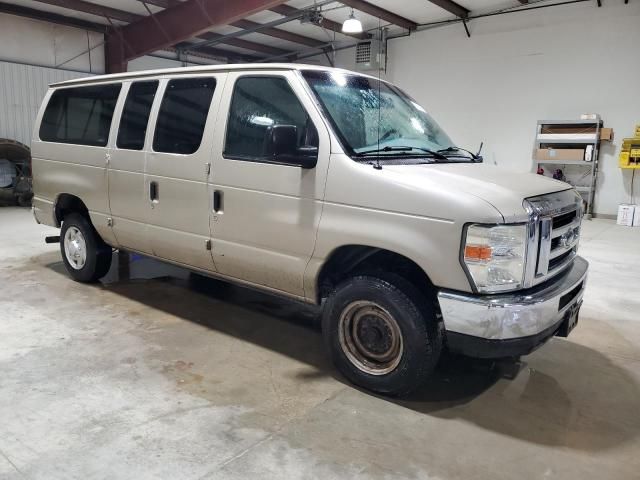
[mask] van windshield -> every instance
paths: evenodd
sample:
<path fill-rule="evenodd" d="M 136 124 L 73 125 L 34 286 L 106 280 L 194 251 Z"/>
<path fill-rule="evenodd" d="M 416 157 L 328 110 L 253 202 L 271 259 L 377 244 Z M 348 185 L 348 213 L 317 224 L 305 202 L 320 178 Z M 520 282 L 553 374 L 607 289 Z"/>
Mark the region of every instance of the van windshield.
<path fill-rule="evenodd" d="M 372 153 L 382 156 L 396 157 L 403 156 L 426 156 L 430 151 L 441 161 L 470 161 L 469 157 L 457 153 L 454 145 L 448 136 L 421 106 L 397 88 L 391 85 L 372 78 L 338 72 L 306 70 L 302 74 L 316 96 L 350 156 L 360 157 Z M 455 152 L 444 159 L 442 154 L 435 152 Z"/>

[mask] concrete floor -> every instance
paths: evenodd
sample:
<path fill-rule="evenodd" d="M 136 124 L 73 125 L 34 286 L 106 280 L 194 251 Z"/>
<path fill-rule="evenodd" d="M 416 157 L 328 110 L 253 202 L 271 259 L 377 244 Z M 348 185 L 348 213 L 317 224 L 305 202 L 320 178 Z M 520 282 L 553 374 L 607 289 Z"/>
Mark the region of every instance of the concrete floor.
<path fill-rule="evenodd" d="M 1 208 L 0 219 L 0 479 L 221 479 L 400 478 L 431 479 L 640 479 L 640 295 L 640 229 L 619 227 L 608 221 L 585 222 L 580 252 L 591 262 L 590 278 L 579 325 L 568 340 L 555 339 L 527 358 L 515 380 L 504 379 L 502 370 L 480 362 L 459 359 L 442 369 L 424 389 L 409 399 L 396 402 L 360 391 L 343 381 L 326 360 L 313 310 L 201 277 L 135 255 L 127 265 L 117 260 L 104 284 L 82 286 L 65 275 L 57 245 L 44 245 L 43 238 L 56 230 L 36 225 L 28 209 Z"/>

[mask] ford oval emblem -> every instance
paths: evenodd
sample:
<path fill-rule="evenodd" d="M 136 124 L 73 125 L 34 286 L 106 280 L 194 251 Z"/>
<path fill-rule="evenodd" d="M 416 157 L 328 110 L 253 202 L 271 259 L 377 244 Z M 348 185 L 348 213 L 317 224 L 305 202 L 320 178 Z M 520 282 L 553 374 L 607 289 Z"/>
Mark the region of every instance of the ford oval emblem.
<path fill-rule="evenodd" d="M 575 228 L 565 231 L 560 238 L 559 242 L 562 247 L 567 247 L 571 246 L 578 237 L 579 233 L 579 228 Z"/>

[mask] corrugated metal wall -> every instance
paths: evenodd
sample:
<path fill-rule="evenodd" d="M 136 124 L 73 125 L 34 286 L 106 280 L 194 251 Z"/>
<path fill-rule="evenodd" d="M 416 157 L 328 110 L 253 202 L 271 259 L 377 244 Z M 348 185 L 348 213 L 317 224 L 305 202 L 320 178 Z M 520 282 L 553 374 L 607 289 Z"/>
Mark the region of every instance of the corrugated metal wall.
<path fill-rule="evenodd" d="M 9 138 L 30 145 L 30 141 L 34 122 L 42 100 L 47 90 L 49 84 L 69 79 L 88 76 L 88 74 L 58 69 L 4 62 L 0 62 L 0 138 Z"/>

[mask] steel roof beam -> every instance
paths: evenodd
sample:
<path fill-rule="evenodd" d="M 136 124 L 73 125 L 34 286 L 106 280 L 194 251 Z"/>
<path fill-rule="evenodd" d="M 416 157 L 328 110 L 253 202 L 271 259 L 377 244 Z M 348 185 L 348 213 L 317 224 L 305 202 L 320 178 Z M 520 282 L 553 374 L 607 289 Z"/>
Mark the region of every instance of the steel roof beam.
<path fill-rule="evenodd" d="M 293 7 L 287 5 L 284 4 L 268 9 L 281 15 L 290 17 L 294 15 L 300 11 Z M 323 18 L 321 22 L 318 26 L 338 33 L 342 33 L 342 24 L 339 23 L 326 18 Z M 359 34 L 344 34 L 346 35 L 361 39 L 366 39 L 371 38 L 369 34 L 363 32 Z"/>
<path fill-rule="evenodd" d="M 235 22 L 245 17 L 284 3 L 285 0 L 235 0 L 231 2 L 224 0 L 188 0 L 129 24 L 108 35 L 107 40 L 107 50 L 108 64 L 115 69 L 122 69 L 124 63 L 129 60 L 200 35 L 206 35 L 212 42 L 223 36 L 206 31 L 211 27 Z M 277 49 L 235 38 L 231 40 L 235 46 L 253 45 L 255 51 L 278 50 L 282 53 L 283 49 Z"/>
<path fill-rule="evenodd" d="M 387 10 L 372 4 L 363 0 L 338 0 L 343 4 L 351 7 L 355 9 L 373 16 L 390 23 L 409 30 L 415 30 L 418 25 L 417 23 Z"/>
<path fill-rule="evenodd" d="M 292 21 L 305 15 L 308 11 L 307 9 L 301 9 L 290 16 L 271 21 L 264 24 L 254 23 L 255 26 L 244 30 L 240 30 L 224 35 L 220 35 L 218 39 L 207 40 L 193 45 L 192 50 L 206 46 L 214 45 L 228 41 L 231 39 L 237 39 L 240 37 L 253 33 L 259 33 L 266 29 L 275 27 Z M 335 2 L 335 0 L 323 0 L 316 6 L 320 6 Z M 287 52 L 284 54 L 275 54 L 282 56 L 292 52 Z"/>
<path fill-rule="evenodd" d="M 468 18 L 470 11 L 466 8 L 451 0 L 427 0 L 431 3 L 451 13 L 460 18 Z"/>
<path fill-rule="evenodd" d="M 96 4 L 83 0 L 34 0 L 39 2 L 97 16 L 103 17 L 108 19 L 110 23 L 113 20 L 131 24 L 151 17 L 129 12 L 114 8 Z M 287 53 L 287 50 L 267 46 L 260 43 L 239 39 L 231 39 L 227 42 L 219 42 L 267 55 L 278 55 Z M 204 40 L 218 40 L 221 36 L 210 32 L 206 32 L 197 36 Z M 145 3 L 157 5 L 158 4 L 167 4 L 176 0 L 150 0 Z M 237 59 L 243 55 L 230 52 L 223 56 Z M 176 2 L 176 6 L 182 5 L 182 2 Z M 123 29 L 127 28 L 127 25 L 120 28 Z"/>
<path fill-rule="evenodd" d="M 317 46 L 323 44 L 323 41 L 275 28 L 265 28 L 260 29 L 259 33 L 290 42 L 310 46 Z M 181 3 L 180 0 L 138 0 L 139 2 L 149 4 L 163 8 L 169 8 L 178 4 Z M 236 21 L 230 25 L 242 29 L 254 29 L 259 27 L 259 23 L 244 19 Z"/>
<path fill-rule="evenodd" d="M 259 33 L 290 42 L 313 47 L 326 43 L 323 41 L 297 34 L 276 28 L 270 27 L 258 29 L 257 33 Z M 246 30 L 251 29 L 257 29 L 259 28 L 261 24 L 248 20 L 244 19 L 233 23 L 232 26 Z"/>
<path fill-rule="evenodd" d="M 218 44 L 225 44 L 268 55 L 275 54 L 283 54 L 292 53 L 290 51 L 256 42 L 246 40 L 237 38 L 225 38 L 225 35 L 218 34 L 213 32 L 206 32 L 196 36 L 206 41 Z"/>

